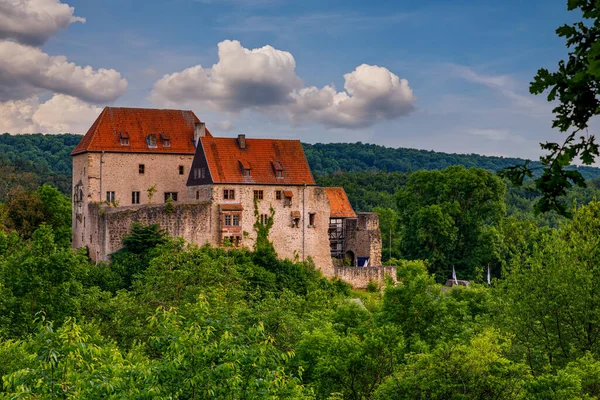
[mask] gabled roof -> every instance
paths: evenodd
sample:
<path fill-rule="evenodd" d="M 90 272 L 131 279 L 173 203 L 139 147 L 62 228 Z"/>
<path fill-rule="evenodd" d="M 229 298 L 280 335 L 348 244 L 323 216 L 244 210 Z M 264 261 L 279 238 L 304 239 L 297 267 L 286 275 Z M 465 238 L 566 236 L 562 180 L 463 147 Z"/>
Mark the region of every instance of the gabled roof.
<path fill-rule="evenodd" d="M 205 158 L 213 183 L 239 183 L 277 185 L 316 185 L 302 147 L 300 140 L 259 139 L 245 138 L 245 148 L 241 148 L 237 138 L 206 137 L 201 138 L 201 144 L 198 148 L 193 165 L 201 165 L 201 158 Z M 278 178 L 272 164 L 277 162 L 283 170 L 283 176 Z M 242 168 L 250 169 L 250 176 L 244 176 Z"/>
<path fill-rule="evenodd" d="M 342 187 L 326 187 L 324 189 L 326 193 L 330 203 L 330 217 L 335 218 L 355 218 L 357 217 L 350 203 L 345 191 Z"/>
<path fill-rule="evenodd" d="M 85 152 L 107 151 L 112 152 L 129 152 L 195 154 L 195 147 L 193 141 L 195 124 L 201 122 L 192 111 L 155 109 L 105 107 L 101 113 L 71 154 L 74 155 Z M 147 135 L 156 135 L 157 147 L 149 148 L 146 141 Z M 162 146 L 161 139 L 169 139 L 170 147 Z M 128 139 L 130 145 L 121 145 L 121 139 Z M 210 132 L 206 129 L 206 136 L 211 136 Z"/>

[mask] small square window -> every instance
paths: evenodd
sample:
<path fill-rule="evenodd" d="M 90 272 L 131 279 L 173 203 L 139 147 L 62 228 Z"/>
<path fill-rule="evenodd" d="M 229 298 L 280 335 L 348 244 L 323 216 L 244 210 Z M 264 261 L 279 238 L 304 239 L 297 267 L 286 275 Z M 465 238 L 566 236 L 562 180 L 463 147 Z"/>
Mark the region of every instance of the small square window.
<path fill-rule="evenodd" d="M 224 189 L 223 194 L 223 199 L 228 200 L 235 200 L 235 190 L 231 189 Z"/>
<path fill-rule="evenodd" d="M 120 144 L 123 146 L 129 146 L 129 138 L 127 138 L 121 137 L 120 140 Z"/>
<path fill-rule="evenodd" d="M 170 139 L 162 139 L 162 146 L 165 147 L 170 147 Z"/>
<path fill-rule="evenodd" d="M 254 199 L 262 200 L 263 198 L 263 190 L 254 190 Z"/>
<path fill-rule="evenodd" d="M 140 204 L 140 192 L 138 191 L 133 191 L 132 194 L 132 204 Z"/>
<path fill-rule="evenodd" d="M 177 201 L 178 197 L 178 193 L 176 192 L 165 192 L 164 194 L 164 198 L 165 202 L 169 199 L 171 199 L 173 201 Z"/>
<path fill-rule="evenodd" d="M 139 174 L 144 174 L 145 172 L 145 164 L 139 164 L 138 171 L 139 169 Z"/>
<path fill-rule="evenodd" d="M 277 190 L 275 194 L 276 194 L 276 200 L 281 200 L 282 198 L 282 192 L 281 190 Z"/>
<path fill-rule="evenodd" d="M 184 175 L 184 167 L 185 166 L 181 165 L 178 167 L 179 173 L 179 175 Z"/>
<path fill-rule="evenodd" d="M 251 177 L 251 170 L 249 169 L 244 169 L 243 172 L 243 176 L 249 177 L 250 175 Z"/>
<path fill-rule="evenodd" d="M 283 178 L 283 171 L 279 170 L 275 172 L 277 173 L 276 174 L 277 178 Z"/>

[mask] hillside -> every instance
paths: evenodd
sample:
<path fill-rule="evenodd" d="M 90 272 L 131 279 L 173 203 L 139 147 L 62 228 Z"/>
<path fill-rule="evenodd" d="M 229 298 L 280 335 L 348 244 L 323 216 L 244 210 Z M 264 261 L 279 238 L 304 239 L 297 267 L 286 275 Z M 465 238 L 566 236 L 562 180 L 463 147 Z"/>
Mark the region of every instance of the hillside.
<path fill-rule="evenodd" d="M 472 154 L 453 154 L 423 150 L 403 148 L 392 148 L 373 144 L 357 143 L 304 144 L 306 155 L 314 175 L 327 175 L 339 172 L 359 172 L 366 171 L 407 172 L 419 170 L 427 170 L 442 169 L 454 165 L 461 165 L 468 168 L 475 167 L 495 172 L 503 168 L 518 164 L 522 164 L 527 160 L 519 158 L 510 158 Z M 600 168 L 583 166 L 577 168 L 586 180 L 600 177 Z M 537 161 L 530 163 L 535 166 L 540 165 Z"/>
<path fill-rule="evenodd" d="M 404 148 L 392 148 L 358 142 L 356 143 L 303 144 L 309 164 L 315 176 L 323 176 L 341 172 L 364 172 L 368 171 L 405 172 L 424 170 L 442 169 L 452 165 L 460 165 L 485 169 L 493 172 L 512 165 L 524 163 L 525 159 L 485 156 L 474 154 L 455 154 Z M 0 162 L 26 160 L 30 161 L 40 168 L 55 174 L 71 175 L 71 164 L 70 153 L 80 140 L 82 135 L 71 134 L 51 135 L 36 134 L 20 135 L 5 134 L 0 134 Z M 592 179 L 600 177 L 600 169 L 592 167 L 578 167 L 585 179 Z"/>

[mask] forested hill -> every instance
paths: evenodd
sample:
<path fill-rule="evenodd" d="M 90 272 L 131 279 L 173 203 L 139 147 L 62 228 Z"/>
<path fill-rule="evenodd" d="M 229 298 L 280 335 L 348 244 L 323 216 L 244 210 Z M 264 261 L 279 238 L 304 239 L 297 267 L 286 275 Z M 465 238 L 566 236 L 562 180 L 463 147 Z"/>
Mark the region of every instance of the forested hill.
<path fill-rule="evenodd" d="M 523 164 L 526 160 L 519 158 L 509 158 L 493 156 L 484 156 L 476 154 L 453 154 L 423 150 L 403 148 L 393 148 L 358 142 L 357 143 L 303 144 L 308 161 L 314 174 L 319 176 L 342 172 L 384 171 L 389 172 L 409 172 L 419 170 L 429 170 L 442 169 L 454 165 L 461 165 L 468 168 L 475 167 L 496 172 L 503 168 L 518 164 Z M 577 167 L 586 180 L 600 177 L 600 169 L 593 167 Z M 539 165 L 538 161 L 530 163 L 534 166 Z"/>
<path fill-rule="evenodd" d="M 476 167 L 495 172 L 505 167 L 524 163 L 524 159 L 486 156 L 474 154 L 452 154 L 422 150 L 402 148 L 392 148 L 359 142 L 357 143 L 303 144 L 311 169 L 316 177 L 342 172 L 363 172 L 367 171 L 408 172 L 419 170 L 443 169 L 453 165 L 462 165 L 469 168 Z M 70 153 L 80 140 L 82 135 L 71 134 L 49 135 L 37 134 L 13 135 L 0 133 L 0 162 L 30 161 L 39 168 L 55 174 L 71 175 L 71 164 Z M 578 167 L 585 179 L 592 179 L 600 177 L 600 169 L 591 167 Z"/>

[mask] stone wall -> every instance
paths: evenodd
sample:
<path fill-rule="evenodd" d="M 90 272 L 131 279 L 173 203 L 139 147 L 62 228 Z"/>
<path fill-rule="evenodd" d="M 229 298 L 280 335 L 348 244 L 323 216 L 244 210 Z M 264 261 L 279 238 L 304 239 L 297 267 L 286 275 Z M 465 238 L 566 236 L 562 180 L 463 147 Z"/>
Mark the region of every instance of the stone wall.
<path fill-rule="evenodd" d="M 88 209 L 90 224 L 94 227 L 89 248 L 91 260 L 98 261 L 107 260 L 108 256 L 122 248 L 122 239 L 130 230 L 132 223 L 137 221 L 146 224 L 158 224 L 172 236 L 181 237 L 188 242 L 202 245 L 207 243 L 214 244 L 210 234 L 214 227 L 214 222 L 211 218 L 211 203 L 173 203 L 174 211 L 170 213 L 166 212 L 164 204 L 152 205 L 142 205 L 122 207 L 110 207 L 105 205 L 89 204 Z"/>
<path fill-rule="evenodd" d="M 395 283 L 397 271 L 395 266 L 379 266 L 375 267 L 334 267 L 334 273 L 336 277 L 350 284 L 353 288 L 360 289 L 365 289 L 370 281 L 373 281 L 381 285 L 385 282 L 386 275 L 392 278 Z"/>
<path fill-rule="evenodd" d="M 83 153 L 73 157 L 73 188 L 81 179 L 84 189 L 84 213 L 81 223 L 75 219 L 75 206 L 73 213 L 73 247 L 77 248 L 87 246 L 93 248 L 92 240 L 97 227 L 89 221 L 90 217 L 87 213 L 89 204 L 105 201 L 107 191 L 115 191 L 115 203 L 122 207 L 132 205 L 132 191 L 140 191 L 140 204 L 146 204 L 150 202 L 147 189 L 155 185 L 157 190 L 152 199 L 153 203 L 160 204 L 164 203 L 164 192 L 178 192 L 178 201 L 185 201 L 188 193 L 186 183 L 193 155 L 166 154 L 122 153 Z M 139 164 L 144 164 L 144 174 L 139 174 Z M 179 166 L 183 166 L 183 174 L 179 173 Z M 100 167 L 102 159 L 102 171 Z"/>
<path fill-rule="evenodd" d="M 381 261 L 382 243 L 379 225 L 379 219 L 377 213 L 358 213 L 356 219 L 347 219 L 345 222 L 345 241 L 344 252 L 352 251 L 356 257 L 370 257 L 370 262 L 369 266 L 381 266 Z"/>
<path fill-rule="evenodd" d="M 214 204 L 211 218 L 219 220 L 219 204 L 239 204 L 243 206 L 241 225 L 243 235 L 242 246 L 252 249 L 256 240 L 254 206 L 254 190 L 260 190 L 263 194 L 263 199 L 257 202 L 259 214 L 270 215 L 271 207 L 274 211 L 274 222 L 270 232 L 270 238 L 279 257 L 302 262 L 304 249 L 304 260 L 311 256 L 316 266 L 326 277 L 334 277 L 329 245 L 328 232 L 329 216 L 330 212 L 328 199 L 325 192 L 321 187 L 313 186 L 234 185 L 216 184 L 212 186 L 211 198 Z M 235 191 L 235 200 L 224 199 L 223 193 L 225 189 Z M 298 227 L 293 226 L 292 212 L 300 212 L 300 221 Z M 290 203 L 283 198 L 283 191 L 290 191 L 293 195 Z M 311 212 L 315 215 L 315 225 L 309 225 Z M 219 243 L 221 230 L 216 230 L 215 243 Z M 276 199 L 276 191 L 282 191 L 282 199 Z M 202 190 L 206 185 L 196 187 Z"/>

